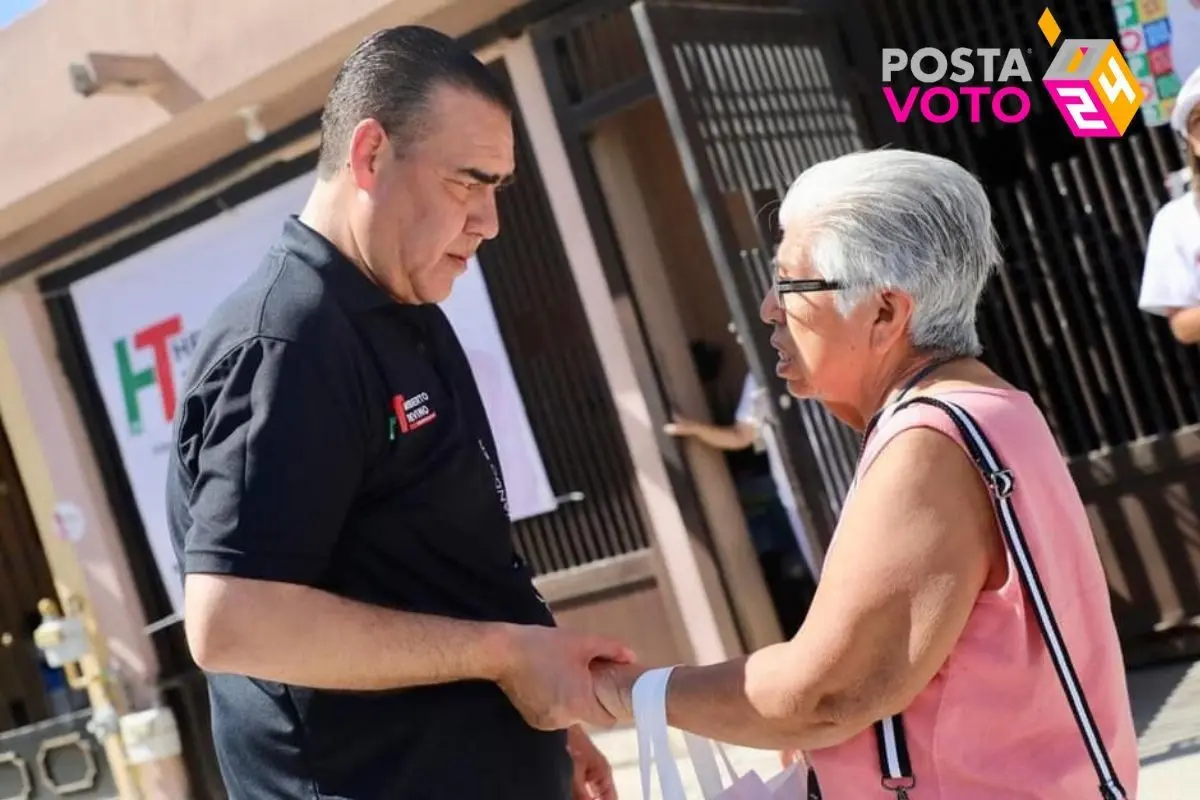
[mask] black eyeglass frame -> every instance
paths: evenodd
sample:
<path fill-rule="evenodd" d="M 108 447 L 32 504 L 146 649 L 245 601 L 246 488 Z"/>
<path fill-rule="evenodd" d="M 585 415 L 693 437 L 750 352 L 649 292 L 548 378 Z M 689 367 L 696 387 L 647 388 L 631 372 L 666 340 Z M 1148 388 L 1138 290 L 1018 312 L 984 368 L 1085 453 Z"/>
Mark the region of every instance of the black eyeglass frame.
<path fill-rule="evenodd" d="M 840 290 L 846 288 L 844 283 L 835 280 L 815 279 L 792 279 L 776 278 L 773 284 L 773 289 L 777 301 L 782 307 L 784 294 L 797 294 Z"/>

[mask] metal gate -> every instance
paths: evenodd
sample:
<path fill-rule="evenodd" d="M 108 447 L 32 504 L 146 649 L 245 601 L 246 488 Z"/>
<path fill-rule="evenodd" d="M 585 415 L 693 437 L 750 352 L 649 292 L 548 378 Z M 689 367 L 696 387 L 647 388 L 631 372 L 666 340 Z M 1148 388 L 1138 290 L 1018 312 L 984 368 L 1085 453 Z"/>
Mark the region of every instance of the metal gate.
<path fill-rule="evenodd" d="M 0 427 L 0 797 L 4 800 L 37 800 L 54 797 L 108 798 L 117 796 L 102 744 L 86 729 L 92 714 L 82 693 L 71 689 L 63 672 L 47 669 L 31 637 L 41 618 L 37 609 L 39 599 L 56 597 L 50 572 L 7 438 Z"/>
<path fill-rule="evenodd" d="M 0 797 L 4 800 L 48 800 L 61 797 L 77 798 L 81 800 L 114 800 L 119 796 L 102 745 L 87 729 L 92 715 L 88 709 L 8 731 L 0 732 Z"/>
<path fill-rule="evenodd" d="M 750 365 L 759 384 L 769 388 L 793 486 L 801 492 L 808 532 L 819 555 L 828 543 L 853 471 L 858 437 L 813 401 L 795 402 L 774 372 L 775 355 L 769 344 L 770 330 L 758 319 L 758 308 L 771 283 L 774 235 L 764 210 L 778 204 L 792 179 L 810 165 L 865 147 L 876 137 L 858 92 L 857 67 L 870 57 L 870 43 L 844 15 L 845 4 L 807 3 L 800 7 L 753 7 L 696 3 L 642 3 L 631 9 L 658 93 L 676 141 L 710 248 Z"/>

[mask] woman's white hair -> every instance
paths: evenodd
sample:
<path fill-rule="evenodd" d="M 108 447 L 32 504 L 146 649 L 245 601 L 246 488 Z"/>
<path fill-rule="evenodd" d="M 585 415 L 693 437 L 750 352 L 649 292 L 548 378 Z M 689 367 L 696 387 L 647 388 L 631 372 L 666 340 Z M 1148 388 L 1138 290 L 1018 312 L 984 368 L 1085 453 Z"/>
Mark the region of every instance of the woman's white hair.
<path fill-rule="evenodd" d="M 803 252 L 821 278 L 844 282 L 848 288 L 839 293 L 838 308 L 844 315 L 871 292 L 886 288 L 901 290 L 911 295 L 914 305 L 910 334 L 915 348 L 961 355 L 978 355 L 982 350 L 976 329 L 976 307 L 993 268 L 1001 261 L 988 198 L 978 179 L 951 159 L 895 148 L 848 154 L 816 165 L 803 172 L 790 187 L 780 209 L 780 224 L 786 235 L 800 235 Z"/>

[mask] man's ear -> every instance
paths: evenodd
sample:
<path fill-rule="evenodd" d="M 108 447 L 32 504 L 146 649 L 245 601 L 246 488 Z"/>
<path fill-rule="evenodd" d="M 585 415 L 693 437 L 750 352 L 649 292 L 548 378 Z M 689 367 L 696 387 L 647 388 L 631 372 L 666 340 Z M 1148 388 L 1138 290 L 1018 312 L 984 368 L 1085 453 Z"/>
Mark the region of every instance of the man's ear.
<path fill-rule="evenodd" d="M 348 168 L 358 188 L 365 191 L 373 190 L 379 170 L 381 157 L 387 151 L 388 141 L 386 132 L 378 120 L 366 119 L 360 122 L 352 132 L 348 155 Z"/>

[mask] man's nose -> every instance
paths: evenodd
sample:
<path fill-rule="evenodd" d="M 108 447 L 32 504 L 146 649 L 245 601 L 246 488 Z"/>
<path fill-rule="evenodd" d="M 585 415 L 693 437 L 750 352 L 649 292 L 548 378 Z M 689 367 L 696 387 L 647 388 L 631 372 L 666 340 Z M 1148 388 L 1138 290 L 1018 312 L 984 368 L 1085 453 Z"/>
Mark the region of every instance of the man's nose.
<path fill-rule="evenodd" d="M 480 200 L 472 209 L 467 221 L 467 233 L 485 240 L 492 240 L 499 234 L 500 225 L 495 190 L 485 192 Z"/>

